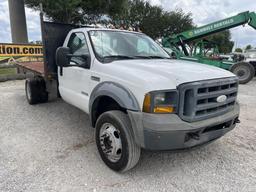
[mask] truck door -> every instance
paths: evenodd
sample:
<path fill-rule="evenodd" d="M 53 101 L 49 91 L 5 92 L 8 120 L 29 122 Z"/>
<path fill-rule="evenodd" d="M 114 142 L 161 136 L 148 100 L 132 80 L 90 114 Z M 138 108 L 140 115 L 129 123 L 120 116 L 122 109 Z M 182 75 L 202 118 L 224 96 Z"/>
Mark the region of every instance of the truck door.
<path fill-rule="evenodd" d="M 63 73 L 61 76 L 59 72 L 59 88 L 60 94 L 65 101 L 81 109 L 86 112 L 88 112 L 89 99 L 90 65 L 91 65 L 90 56 L 85 34 L 82 32 L 73 32 L 70 37 L 66 46 L 70 48 L 71 53 L 75 57 L 71 57 L 70 66 L 63 68 Z"/>

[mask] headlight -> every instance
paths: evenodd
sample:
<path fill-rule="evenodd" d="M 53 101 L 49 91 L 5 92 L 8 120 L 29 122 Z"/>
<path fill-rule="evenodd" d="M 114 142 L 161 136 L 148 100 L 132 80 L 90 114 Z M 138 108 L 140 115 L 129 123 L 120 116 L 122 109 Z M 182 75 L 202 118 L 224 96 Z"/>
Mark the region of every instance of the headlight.
<path fill-rule="evenodd" d="M 176 113 L 178 108 L 178 94 L 177 90 L 172 90 L 170 91 L 159 91 L 147 93 L 145 96 L 143 106 L 143 112 L 150 113 Z"/>

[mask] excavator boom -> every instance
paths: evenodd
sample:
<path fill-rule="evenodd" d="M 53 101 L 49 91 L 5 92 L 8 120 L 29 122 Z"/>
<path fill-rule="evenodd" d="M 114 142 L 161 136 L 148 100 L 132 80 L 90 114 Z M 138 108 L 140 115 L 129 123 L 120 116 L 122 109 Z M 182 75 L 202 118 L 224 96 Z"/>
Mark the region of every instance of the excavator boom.
<path fill-rule="evenodd" d="M 179 45 L 186 43 L 190 41 L 210 35 L 218 32 L 233 28 L 242 25 L 247 24 L 256 29 L 256 13 L 247 11 L 225 19 L 211 23 L 200 27 L 189 30 L 175 35 L 165 38 L 163 44 L 168 43 Z"/>
<path fill-rule="evenodd" d="M 249 12 L 250 18 L 250 20 L 248 24 L 249 25 L 255 29 L 256 31 L 256 13 L 255 12 L 251 12 L 250 14 Z"/>

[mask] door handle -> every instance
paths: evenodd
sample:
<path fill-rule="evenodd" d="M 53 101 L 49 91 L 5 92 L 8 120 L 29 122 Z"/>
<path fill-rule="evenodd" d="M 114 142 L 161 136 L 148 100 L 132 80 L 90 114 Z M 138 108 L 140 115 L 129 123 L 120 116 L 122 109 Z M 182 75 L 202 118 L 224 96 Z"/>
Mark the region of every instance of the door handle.
<path fill-rule="evenodd" d="M 99 82 L 100 81 L 100 77 L 95 76 L 91 76 L 91 80 Z"/>

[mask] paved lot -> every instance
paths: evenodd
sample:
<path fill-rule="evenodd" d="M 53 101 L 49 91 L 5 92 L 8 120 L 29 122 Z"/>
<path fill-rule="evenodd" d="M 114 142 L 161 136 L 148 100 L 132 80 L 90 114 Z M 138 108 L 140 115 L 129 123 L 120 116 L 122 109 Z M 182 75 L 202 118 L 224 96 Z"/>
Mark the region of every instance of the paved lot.
<path fill-rule="evenodd" d="M 79 110 L 59 100 L 50 103 L 31 106 L 27 104 L 24 91 L 24 81 L 15 81 L 0 83 L 0 191 L 69 191 L 144 191 L 191 191 L 213 191 L 237 191 L 256 192 L 256 79 L 247 85 L 240 86 L 239 100 L 241 104 L 241 124 L 234 130 L 219 140 L 209 145 L 188 151 L 174 152 L 143 152 L 138 166 L 130 172 L 123 174 L 116 173 L 107 168 L 99 158 L 94 141 L 94 130 L 90 128 L 88 116 Z"/>

